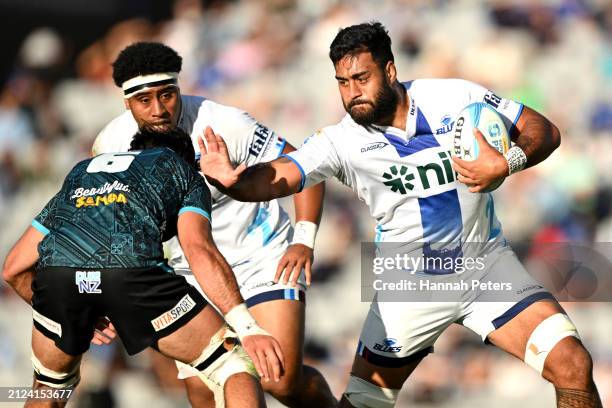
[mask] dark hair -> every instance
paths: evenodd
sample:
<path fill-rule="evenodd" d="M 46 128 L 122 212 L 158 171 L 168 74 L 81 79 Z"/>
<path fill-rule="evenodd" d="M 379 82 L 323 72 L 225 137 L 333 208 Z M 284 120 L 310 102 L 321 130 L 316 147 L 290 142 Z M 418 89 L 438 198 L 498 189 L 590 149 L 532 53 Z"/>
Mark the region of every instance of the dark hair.
<path fill-rule="evenodd" d="M 136 42 L 122 50 L 113 64 L 113 79 L 116 85 L 120 87 L 125 81 L 140 75 L 145 75 L 166 72 L 180 72 L 182 65 L 182 59 L 175 50 L 161 43 L 155 42 Z"/>
<path fill-rule="evenodd" d="M 391 49 L 391 40 L 385 27 L 379 22 L 369 22 L 343 28 L 338 33 L 330 45 L 330 49 L 329 56 L 335 66 L 342 58 L 348 55 L 354 55 L 363 52 L 369 51 L 379 66 L 384 67 L 388 61 L 394 61 L 394 57 Z"/>
<path fill-rule="evenodd" d="M 170 130 L 160 131 L 154 131 L 145 128 L 136 133 L 133 138 L 130 147 L 129 151 L 150 149 L 157 147 L 165 147 L 172 150 L 189 164 L 192 168 L 196 168 L 195 151 L 191 139 L 188 134 L 179 128 L 174 128 Z"/>

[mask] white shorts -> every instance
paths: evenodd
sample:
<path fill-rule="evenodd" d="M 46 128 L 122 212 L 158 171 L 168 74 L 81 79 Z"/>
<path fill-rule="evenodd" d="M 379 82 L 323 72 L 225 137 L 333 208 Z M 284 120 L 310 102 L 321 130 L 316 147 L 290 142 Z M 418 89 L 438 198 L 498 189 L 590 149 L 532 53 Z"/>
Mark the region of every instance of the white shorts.
<path fill-rule="evenodd" d="M 459 301 L 448 301 L 442 296 L 437 297 L 446 301 L 398 302 L 378 302 L 376 297 L 372 303 L 361 333 L 357 354 L 373 364 L 386 367 L 401 367 L 432 352 L 434 343 L 446 328 L 453 323 L 458 323 L 474 331 L 485 341 L 489 334 L 506 323 L 535 301 L 555 298 L 532 278 L 509 247 L 501 247 L 486 256 L 486 268 L 477 276 L 465 276 L 469 288 L 459 295 Z M 489 301 L 491 297 L 478 284 L 474 290 L 470 284 L 473 279 L 477 279 L 481 282 L 511 283 L 511 292 L 497 301 Z M 433 275 L 427 279 L 447 279 L 448 275 L 438 276 Z"/>
<path fill-rule="evenodd" d="M 286 285 L 281 282 L 273 283 L 279 261 L 285 253 L 288 246 L 287 240 L 280 240 L 274 245 L 269 245 L 262 247 L 261 252 L 256 254 L 251 259 L 232 266 L 241 294 L 249 308 L 263 302 L 286 299 L 305 302 L 306 283 L 303 270 L 301 272 L 296 286 Z M 186 280 L 195 287 L 205 296 L 191 270 L 177 267 L 175 270 L 176 274 L 185 276 Z"/>

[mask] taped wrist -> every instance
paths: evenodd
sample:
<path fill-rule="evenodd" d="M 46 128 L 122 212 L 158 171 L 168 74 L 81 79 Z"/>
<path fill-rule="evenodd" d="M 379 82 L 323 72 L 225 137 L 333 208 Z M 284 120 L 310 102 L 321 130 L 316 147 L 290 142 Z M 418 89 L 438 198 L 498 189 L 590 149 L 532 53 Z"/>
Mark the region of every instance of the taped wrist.
<path fill-rule="evenodd" d="M 315 240 L 318 227 L 317 224 L 309 221 L 298 221 L 295 226 L 293 235 L 292 244 L 302 244 L 309 247 L 309 248 L 314 249 Z"/>
<path fill-rule="evenodd" d="M 508 164 L 509 172 L 509 176 L 525 168 L 527 161 L 527 157 L 523 150 L 518 146 L 514 146 L 506 152 L 504 156 Z"/>
<path fill-rule="evenodd" d="M 241 303 L 230 310 L 225 316 L 225 320 L 232 328 L 240 340 L 249 335 L 268 335 L 270 334 L 260 327 L 250 313 L 245 303 Z"/>

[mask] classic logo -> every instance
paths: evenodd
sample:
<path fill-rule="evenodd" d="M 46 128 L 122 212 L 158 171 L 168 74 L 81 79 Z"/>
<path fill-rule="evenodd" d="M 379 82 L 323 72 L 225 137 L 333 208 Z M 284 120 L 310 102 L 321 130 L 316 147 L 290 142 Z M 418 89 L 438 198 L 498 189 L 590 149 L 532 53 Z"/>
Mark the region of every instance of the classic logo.
<path fill-rule="evenodd" d="M 386 338 L 381 342 L 384 344 L 377 343 L 373 346 L 374 350 L 385 352 L 396 353 L 402 350 L 402 346 L 396 346 L 397 342 L 398 341 L 394 338 Z"/>
<path fill-rule="evenodd" d="M 187 313 L 196 306 L 195 302 L 189 295 L 185 295 L 174 307 L 151 321 L 155 331 L 159 331 L 167 327 L 175 321 Z"/>
<path fill-rule="evenodd" d="M 384 172 L 382 176 L 384 180 L 383 184 L 390 187 L 392 192 L 398 192 L 403 195 L 414 189 L 416 186 L 426 190 L 432 187 L 432 182 L 437 182 L 438 186 L 456 181 L 456 174 L 452 168 L 450 160 L 450 152 L 438 152 L 439 161 L 430 163 L 416 167 L 416 172 L 409 172 L 409 167 L 402 165 L 391 165 L 388 172 Z"/>
<path fill-rule="evenodd" d="M 364 145 L 361 149 L 361 153 L 365 153 L 374 150 L 381 149 L 389 145 L 388 143 L 384 142 L 374 142 Z"/>
<path fill-rule="evenodd" d="M 98 294 L 103 292 L 99 287 L 101 283 L 100 271 L 75 271 L 75 284 L 77 285 L 79 293 L 83 293 Z"/>
<path fill-rule="evenodd" d="M 451 117 L 448 114 L 443 117 L 441 121 L 442 127 L 437 129 L 435 132 L 436 135 L 447 133 L 452 130 L 452 127 L 455 121 L 451 121 Z"/>

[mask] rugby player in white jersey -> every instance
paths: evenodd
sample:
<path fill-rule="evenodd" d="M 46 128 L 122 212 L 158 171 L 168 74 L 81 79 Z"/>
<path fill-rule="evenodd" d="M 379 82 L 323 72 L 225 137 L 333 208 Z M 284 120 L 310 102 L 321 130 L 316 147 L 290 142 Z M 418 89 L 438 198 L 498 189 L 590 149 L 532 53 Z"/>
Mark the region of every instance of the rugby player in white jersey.
<path fill-rule="evenodd" d="M 463 292 L 461 301 L 419 302 L 373 302 L 362 331 L 349 382 L 340 407 L 392 407 L 405 380 L 432 348 L 436 339 L 451 323 L 460 323 L 480 335 L 482 339 L 523 360 L 555 386 L 558 407 L 602 407 L 592 376 L 592 361 L 573 324 L 556 300 L 529 276 L 505 241 L 494 213 L 492 197 L 483 191 L 501 179 L 543 160 L 559 145 L 560 135 L 556 127 L 540 114 L 519 103 L 501 98 L 478 84 L 456 79 L 419 79 L 404 83 L 398 81 L 389 35 L 380 23 L 366 23 L 342 29 L 331 44 L 330 54 L 343 104 L 348 114 L 340 123 L 323 128 L 308 139 L 298 150 L 268 163 L 261 163 L 246 170 L 233 166 L 228 160 L 222 135 L 207 135 L 207 148 L 201 143 L 201 166 L 209 181 L 234 198 L 247 201 L 268 200 L 293 194 L 333 176 L 351 188 L 365 201 L 377 223 L 377 241 L 383 249 L 386 242 L 416 247 L 423 258 L 435 256 L 436 246 L 445 243 L 438 253 L 475 251 L 483 260 L 485 268 L 479 278 L 499 282 L 508 278 L 514 286 L 515 301 L 478 302 L 485 291 L 479 287 Z M 470 162 L 449 158 L 452 147 L 452 123 L 463 108 L 474 101 L 487 103 L 509 121 L 515 145 L 504 156 L 488 145 L 481 134 L 477 134 L 480 152 L 477 160 Z M 450 276 L 458 271 L 420 270 L 421 275 L 437 279 Z M 466 242 L 479 243 L 468 248 Z"/>
<path fill-rule="evenodd" d="M 262 327 L 278 339 L 285 357 L 285 373 L 279 382 L 262 382 L 263 389 L 290 407 L 322 407 L 335 406 L 336 402 L 324 378 L 316 369 L 302 364 L 305 310 L 305 290 L 310 281 L 315 234 L 321 215 L 324 186 L 320 185 L 295 196 L 296 227 L 291 244 L 292 226 L 288 216 L 276 200 L 253 203 L 244 203 L 233 200 L 212 187 L 212 229 L 215 242 L 234 271 L 242 294 L 250 311 Z M 133 136 L 140 127 L 161 130 L 177 126 L 190 134 L 195 146 L 207 127 L 225 136 L 231 161 L 235 165 L 252 165 L 262 161 L 272 160 L 295 149 L 275 133 L 259 123 L 242 110 L 216 103 L 203 97 L 181 95 L 177 80 L 183 60 L 173 49 L 161 43 L 142 42 L 130 45 L 121 52 L 113 64 L 113 78 L 116 85 L 122 88 L 127 111 L 113 120 L 100 132 L 92 148 L 92 154 L 127 151 Z M 185 379 L 191 405 L 199 407 L 214 406 L 213 396 L 187 366 L 179 364 L 179 378 Z M 170 266 L 194 285 L 198 286 L 181 251 L 177 239 L 167 243 L 170 250 Z"/>

